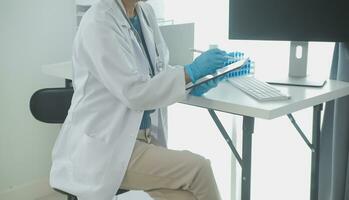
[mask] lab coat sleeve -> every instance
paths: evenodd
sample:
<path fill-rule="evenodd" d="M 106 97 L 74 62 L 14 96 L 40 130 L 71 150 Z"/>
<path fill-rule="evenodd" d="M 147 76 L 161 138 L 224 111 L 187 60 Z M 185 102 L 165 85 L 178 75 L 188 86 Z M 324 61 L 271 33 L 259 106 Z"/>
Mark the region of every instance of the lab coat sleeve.
<path fill-rule="evenodd" d="M 81 36 L 82 50 L 84 54 L 83 57 L 87 59 L 86 66 L 93 75 L 109 90 L 111 94 L 117 98 L 130 108 L 136 110 L 147 110 L 165 107 L 178 101 L 185 96 L 185 79 L 183 66 L 169 67 L 162 71 L 152 78 L 139 72 L 137 69 L 145 66 L 137 66 L 135 60 L 140 58 L 136 58 L 133 52 L 130 37 L 133 35 L 122 32 L 122 28 L 105 21 L 94 21 L 86 25 L 80 32 Z"/>

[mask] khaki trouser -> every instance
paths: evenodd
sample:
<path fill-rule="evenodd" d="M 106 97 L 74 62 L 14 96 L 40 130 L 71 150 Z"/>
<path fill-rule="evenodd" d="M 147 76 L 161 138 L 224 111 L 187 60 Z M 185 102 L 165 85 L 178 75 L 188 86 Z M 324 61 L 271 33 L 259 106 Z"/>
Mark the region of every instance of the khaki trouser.
<path fill-rule="evenodd" d="M 134 190 L 143 190 L 149 194 L 154 200 L 219 200 L 221 199 L 217 188 L 209 160 L 188 151 L 179 151 L 171 150 L 152 144 L 146 143 L 150 140 L 140 140 L 138 137 L 124 179 L 121 185 L 121 189 Z"/>

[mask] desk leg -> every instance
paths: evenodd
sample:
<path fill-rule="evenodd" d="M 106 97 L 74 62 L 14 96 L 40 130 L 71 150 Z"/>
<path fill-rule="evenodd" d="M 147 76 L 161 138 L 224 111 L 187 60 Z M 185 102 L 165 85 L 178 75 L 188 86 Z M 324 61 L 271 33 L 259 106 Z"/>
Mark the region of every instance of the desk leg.
<path fill-rule="evenodd" d="M 313 149 L 311 159 L 311 190 L 310 199 L 313 200 L 318 200 L 319 177 L 319 159 L 320 153 L 319 155 L 320 145 L 320 139 L 321 119 L 321 114 L 323 107 L 322 103 L 321 105 L 314 106 L 313 111 L 313 125 L 312 130 L 313 128 L 312 141 Z"/>
<path fill-rule="evenodd" d="M 209 112 L 212 118 L 220 131 L 222 135 L 226 141 L 235 157 L 239 163 L 242 168 L 242 159 L 239 154 L 234 145 L 233 142 L 222 124 L 219 119 L 214 110 L 210 109 L 208 109 Z"/>
<path fill-rule="evenodd" d="M 241 195 L 241 199 L 244 200 L 249 200 L 250 198 L 251 188 L 250 190 L 251 182 L 251 166 L 252 146 L 252 135 L 254 131 L 254 118 L 245 116 L 243 118 L 243 140 L 242 157 L 243 161 L 242 168 L 242 178 Z"/>
<path fill-rule="evenodd" d="M 250 196 L 251 190 L 250 192 L 251 178 L 251 166 L 252 146 L 252 135 L 254 131 L 254 119 L 253 117 L 243 116 L 243 140 L 242 159 L 239 155 L 233 144 L 233 143 L 223 126 L 220 121 L 218 117 L 212 109 L 208 109 L 209 113 L 219 129 L 222 135 L 225 139 L 242 168 L 242 172 L 241 193 L 241 200 L 250 200 Z"/>

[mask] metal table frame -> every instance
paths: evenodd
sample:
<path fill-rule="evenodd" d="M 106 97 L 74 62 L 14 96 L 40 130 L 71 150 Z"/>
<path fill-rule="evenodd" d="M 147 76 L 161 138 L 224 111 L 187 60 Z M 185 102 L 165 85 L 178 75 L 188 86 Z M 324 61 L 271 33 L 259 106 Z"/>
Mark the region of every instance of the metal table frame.
<path fill-rule="evenodd" d="M 213 109 L 208 109 L 211 116 L 217 127 L 229 146 L 236 159 L 240 165 L 242 169 L 241 192 L 241 200 L 250 200 L 251 196 L 251 169 L 252 147 L 252 135 L 254 131 L 254 124 L 255 118 L 248 116 L 243 116 L 243 135 L 242 144 L 243 142 L 242 151 L 242 158 L 239 154 L 237 150 L 234 145 L 232 140 Z M 310 200 L 317 200 L 318 196 L 319 164 L 320 141 L 321 117 L 321 113 L 323 109 L 323 104 L 320 104 L 313 107 L 313 114 L 312 137 L 312 143 L 310 143 L 306 136 L 300 128 L 291 113 L 287 115 L 291 122 L 295 127 L 299 133 L 302 138 L 311 150 L 311 171 Z"/>

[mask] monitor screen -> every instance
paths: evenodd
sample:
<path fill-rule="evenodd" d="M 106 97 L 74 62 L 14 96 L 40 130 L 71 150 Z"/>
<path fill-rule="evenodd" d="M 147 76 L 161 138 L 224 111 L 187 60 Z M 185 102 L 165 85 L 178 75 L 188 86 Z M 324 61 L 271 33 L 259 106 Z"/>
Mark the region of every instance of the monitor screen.
<path fill-rule="evenodd" d="M 334 42 L 349 41 L 349 0 L 230 0 L 229 39 L 256 40 L 273 40 L 296 41 L 332 41 Z"/>

